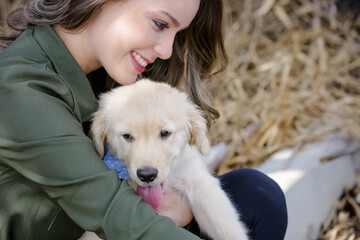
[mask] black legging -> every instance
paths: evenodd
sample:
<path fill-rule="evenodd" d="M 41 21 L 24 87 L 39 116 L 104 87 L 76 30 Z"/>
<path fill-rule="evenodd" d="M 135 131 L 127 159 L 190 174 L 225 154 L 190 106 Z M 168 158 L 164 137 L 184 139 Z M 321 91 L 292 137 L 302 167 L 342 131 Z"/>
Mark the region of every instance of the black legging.
<path fill-rule="evenodd" d="M 276 182 L 264 174 L 254 169 L 239 169 L 220 176 L 219 177 L 223 188 L 230 197 L 241 216 L 241 220 L 246 224 L 249 230 L 249 236 L 251 240 L 283 240 L 287 226 L 287 212 L 284 194 Z M 201 234 L 195 221 L 193 221 L 190 226 L 190 231 L 204 239 L 209 239 L 202 235 Z"/>

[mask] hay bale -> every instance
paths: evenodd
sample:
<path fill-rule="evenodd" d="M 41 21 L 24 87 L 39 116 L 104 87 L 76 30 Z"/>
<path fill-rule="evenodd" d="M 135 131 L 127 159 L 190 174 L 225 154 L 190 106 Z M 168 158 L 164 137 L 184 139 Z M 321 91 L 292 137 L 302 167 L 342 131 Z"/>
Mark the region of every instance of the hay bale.
<path fill-rule="evenodd" d="M 356 186 L 352 189 L 345 189 L 344 193 L 341 197 L 338 202 L 335 203 L 333 208 L 328 218 L 322 225 L 319 236 L 318 240 L 353 239 L 360 239 L 360 228 L 359 224 L 360 218 L 360 209 L 358 201 L 360 200 L 360 191 L 358 186 Z"/>
<path fill-rule="evenodd" d="M 231 143 L 232 149 L 219 169 L 219 174 L 238 168 L 249 167 L 260 163 L 273 153 L 282 148 L 319 140 L 331 133 L 337 132 L 345 137 L 358 139 L 360 135 L 360 97 L 360 55 L 358 26 L 355 20 L 344 18 L 339 12 L 335 0 L 295 0 L 263 0 L 230 0 L 227 14 L 231 17 L 227 25 L 226 45 L 229 55 L 230 64 L 224 75 L 211 81 L 216 107 L 220 112 L 221 116 L 210 131 L 210 137 L 214 143 L 221 141 Z"/>

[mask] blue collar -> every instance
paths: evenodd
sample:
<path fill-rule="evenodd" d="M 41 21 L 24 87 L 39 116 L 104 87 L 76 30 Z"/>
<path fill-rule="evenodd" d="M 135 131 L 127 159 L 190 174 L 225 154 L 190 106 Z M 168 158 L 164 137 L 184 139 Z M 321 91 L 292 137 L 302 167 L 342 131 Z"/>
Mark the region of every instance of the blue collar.
<path fill-rule="evenodd" d="M 124 179 L 128 180 L 130 178 L 127 167 L 123 161 L 115 157 L 111 152 L 107 152 L 103 159 L 104 163 L 108 166 L 109 169 L 116 169 L 118 174 L 118 176 L 120 179 Z"/>

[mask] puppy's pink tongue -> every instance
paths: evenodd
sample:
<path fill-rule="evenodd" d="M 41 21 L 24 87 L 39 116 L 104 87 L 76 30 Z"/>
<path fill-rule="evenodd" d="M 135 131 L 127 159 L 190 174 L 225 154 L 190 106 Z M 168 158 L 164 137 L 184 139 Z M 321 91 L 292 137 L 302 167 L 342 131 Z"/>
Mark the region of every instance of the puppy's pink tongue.
<path fill-rule="evenodd" d="M 161 185 L 156 185 L 158 186 L 148 186 L 146 187 L 138 186 L 135 194 L 142 197 L 144 202 L 149 204 L 154 208 L 152 209 L 157 209 L 160 205 L 162 198 L 163 194 L 162 190 Z"/>

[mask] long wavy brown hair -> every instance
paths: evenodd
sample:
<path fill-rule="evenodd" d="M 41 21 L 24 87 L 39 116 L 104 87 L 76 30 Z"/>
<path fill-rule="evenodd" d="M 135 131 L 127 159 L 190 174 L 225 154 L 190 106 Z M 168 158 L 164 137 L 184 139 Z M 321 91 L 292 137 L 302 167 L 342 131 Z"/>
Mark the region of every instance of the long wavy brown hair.
<path fill-rule="evenodd" d="M 147 71 L 142 75 L 157 81 L 163 81 L 167 82 L 173 86 L 185 88 L 192 101 L 198 105 L 204 112 L 209 124 L 215 119 L 219 117 L 218 113 L 211 105 L 211 98 L 204 85 L 205 81 L 226 68 L 227 62 L 227 57 L 224 45 L 224 18 L 223 14 L 224 4 L 223 0 L 201 0 L 199 10 L 189 27 L 177 34 L 174 41 L 173 52 L 171 58 L 166 60 L 157 59 Z M 10 34 L 0 34 L 0 48 L 5 48 L 11 44 L 22 32 L 29 28 L 40 25 L 60 26 L 68 30 L 74 30 L 82 27 L 86 25 L 88 19 L 107 2 L 113 0 L 39 0 L 30 2 L 16 9 L 10 13 L 7 19 L 7 23 L 12 30 Z"/>

